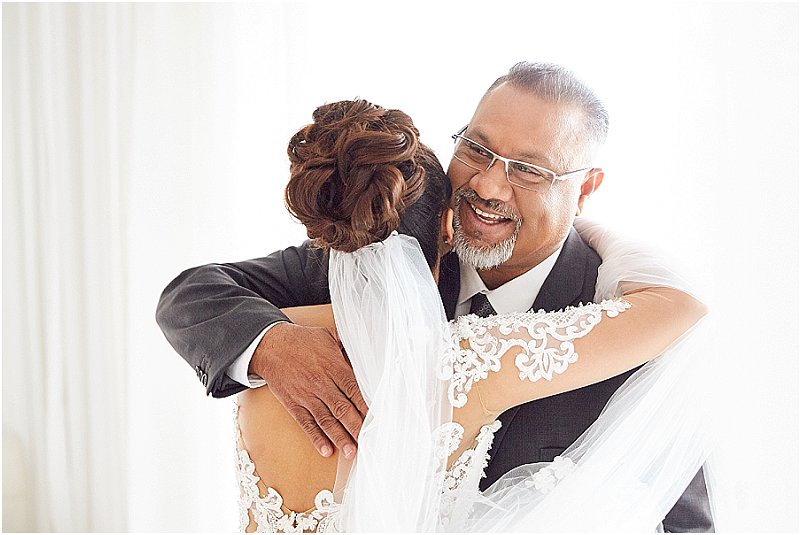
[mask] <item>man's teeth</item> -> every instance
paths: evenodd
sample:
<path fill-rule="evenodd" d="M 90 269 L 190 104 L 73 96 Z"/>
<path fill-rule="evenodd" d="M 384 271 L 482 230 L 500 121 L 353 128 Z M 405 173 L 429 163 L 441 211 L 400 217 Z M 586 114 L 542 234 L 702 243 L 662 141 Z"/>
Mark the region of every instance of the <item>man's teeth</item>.
<path fill-rule="evenodd" d="M 481 210 L 474 205 L 470 204 L 471 207 L 476 214 L 485 219 L 496 221 L 501 221 L 507 219 L 506 217 L 488 213 Z"/>

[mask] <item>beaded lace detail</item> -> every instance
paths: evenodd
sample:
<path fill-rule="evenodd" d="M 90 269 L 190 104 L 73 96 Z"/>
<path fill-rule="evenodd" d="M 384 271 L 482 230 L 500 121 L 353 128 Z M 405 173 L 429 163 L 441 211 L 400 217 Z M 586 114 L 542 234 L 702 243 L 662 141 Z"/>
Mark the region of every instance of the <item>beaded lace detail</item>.
<path fill-rule="evenodd" d="M 249 512 L 256 523 L 257 532 L 283 532 L 287 533 L 306 532 L 326 532 L 341 531 L 337 525 L 339 505 L 334 500 L 333 493 L 329 490 L 321 490 L 315 497 L 315 508 L 306 512 L 296 512 L 283 507 L 283 497 L 272 487 L 267 488 L 266 494 L 262 495 L 258 486 L 260 479 L 256 473 L 256 469 L 246 449 L 241 444 L 241 434 L 238 423 L 238 404 L 235 404 L 234 413 L 236 444 L 236 467 L 238 483 L 240 491 L 239 508 L 239 530 L 244 533 L 250 522 Z"/>
<path fill-rule="evenodd" d="M 562 311 L 549 313 L 544 311 L 507 314 L 482 318 L 472 314 L 460 317 L 450 324 L 452 342 L 443 357 L 440 375 L 443 380 L 450 380 L 449 397 L 451 404 L 456 407 L 463 407 L 473 384 L 487 377 L 490 371 L 499 372 L 501 365 L 500 359 L 506 352 L 516 348 L 519 352 L 514 356 L 521 380 L 537 381 L 542 378 L 550 381 L 554 374 L 562 374 L 572 362 L 576 362 L 578 358 L 573 341 L 586 335 L 601 321 L 604 311 L 610 319 L 631 307 L 624 299 L 617 299 L 566 308 Z M 524 336 L 520 338 L 508 337 L 515 332 L 519 332 Z M 459 345 L 463 341 L 467 341 L 468 347 L 464 348 Z"/>
<path fill-rule="evenodd" d="M 482 426 L 476 438 L 473 447 L 462 452 L 461 454 L 445 472 L 442 481 L 442 494 L 440 508 L 440 522 L 445 530 L 450 525 L 456 516 L 460 517 L 470 511 L 457 511 L 460 496 L 477 493 L 480 479 L 485 475 L 484 471 L 488 464 L 490 458 L 489 453 L 495 433 L 501 426 L 501 422 L 497 420 L 489 424 Z M 458 442 L 451 452 L 452 454 L 458 446 Z M 455 424 L 460 428 L 463 435 L 463 430 L 459 424 Z"/>
<path fill-rule="evenodd" d="M 435 453 L 439 461 L 446 461 L 449 456 L 460 446 L 464 433 L 464 428 L 459 424 L 455 422 L 447 422 L 438 427 L 434 432 L 435 440 Z"/>
<path fill-rule="evenodd" d="M 557 456 L 551 463 L 549 463 L 523 482 L 523 485 L 527 487 L 533 487 L 543 494 L 546 494 L 555 488 L 556 485 L 565 477 L 575 470 L 576 466 L 575 462 L 568 457 Z"/>
<path fill-rule="evenodd" d="M 492 423 L 482 426 L 475 440 L 475 445 L 471 448 L 466 450 L 455 460 L 451 466 L 446 472 L 446 476 L 444 481 L 443 492 L 447 493 L 458 490 L 465 481 L 472 470 L 480 471 L 480 477 L 484 477 L 484 470 L 487 466 L 490 458 L 488 453 L 495 433 L 501 426 L 501 422 L 497 420 Z M 475 464 L 481 462 L 480 467 Z"/>

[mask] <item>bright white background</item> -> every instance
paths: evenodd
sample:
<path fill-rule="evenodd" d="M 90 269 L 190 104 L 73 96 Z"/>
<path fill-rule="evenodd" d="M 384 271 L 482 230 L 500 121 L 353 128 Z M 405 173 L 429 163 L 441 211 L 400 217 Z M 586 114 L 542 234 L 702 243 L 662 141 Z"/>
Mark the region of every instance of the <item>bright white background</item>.
<path fill-rule="evenodd" d="M 723 327 L 721 349 L 729 364 L 708 395 L 724 399 L 729 409 L 719 455 L 725 489 L 720 528 L 727 531 L 796 531 L 798 527 L 798 6 L 794 3 L 638 3 L 496 2 L 63 5 L 3 5 L 3 332 L 4 527 L 34 530 L 228 531 L 236 527 L 231 402 L 207 398 L 192 369 L 171 350 L 153 321 L 159 292 L 182 269 L 203 263 L 254 258 L 304 239 L 303 229 L 287 216 L 281 197 L 287 177 L 286 141 L 320 103 L 359 96 L 409 113 L 445 164 L 449 156 L 451 134 L 468 121 L 483 90 L 518 59 L 564 63 L 595 87 L 610 109 L 612 131 L 599 163 L 606 170 L 606 181 L 588 205 L 587 215 L 668 249 L 692 267 Z M 64 467 L 56 479 L 41 467 Z"/>

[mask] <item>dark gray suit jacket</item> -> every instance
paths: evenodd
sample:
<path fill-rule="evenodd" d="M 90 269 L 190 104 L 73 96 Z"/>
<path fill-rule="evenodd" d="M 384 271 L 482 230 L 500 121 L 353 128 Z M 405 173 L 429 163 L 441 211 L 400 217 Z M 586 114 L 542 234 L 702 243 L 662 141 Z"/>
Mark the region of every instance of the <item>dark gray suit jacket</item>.
<path fill-rule="evenodd" d="M 187 270 L 168 285 L 161 297 L 157 311 L 157 320 L 167 338 L 179 354 L 192 366 L 209 393 L 216 397 L 228 396 L 246 388 L 226 376 L 225 371 L 267 325 L 287 318 L 278 309 L 284 307 L 328 303 L 327 256 L 307 243 L 299 247 L 291 247 L 264 258 L 231 264 L 213 264 Z M 509 410 L 501 415 L 502 426 L 496 435 L 485 477 L 480 484 L 483 490 L 513 467 L 534 462 L 551 461 L 580 436 L 598 416 L 611 395 L 631 375 L 631 371 L 594 385 L 528 403 Z M 562 251 L 531 308 L 550 311 L 593 300 L 600 258 L 572 228 Z M 663 523 L 665 531 L 714 531 L 703 475 L 700 471 Z M 459 264 L 455 254 L 450 254 L 443 259 L 439 286 L 448 319 L 453 318 L 459 291 Z"/>

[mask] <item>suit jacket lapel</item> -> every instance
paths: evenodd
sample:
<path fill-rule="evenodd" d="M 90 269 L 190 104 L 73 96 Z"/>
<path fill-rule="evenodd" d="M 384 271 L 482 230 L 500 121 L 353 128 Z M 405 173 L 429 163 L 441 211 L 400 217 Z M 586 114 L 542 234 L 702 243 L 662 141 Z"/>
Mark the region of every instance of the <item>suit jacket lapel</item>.
<path fill-rule="evenodd" d="M 543 284 L 539 293 L 532 306 L 533 310 L 537 311 L 541 309 L 548 311 L 559 310 L 575 302 L 581 294 L 584 287 L 587 267 L 588 246 L 583 242 L 575 229 L 571 227 L 567 238 L 554 266 Z"/>

